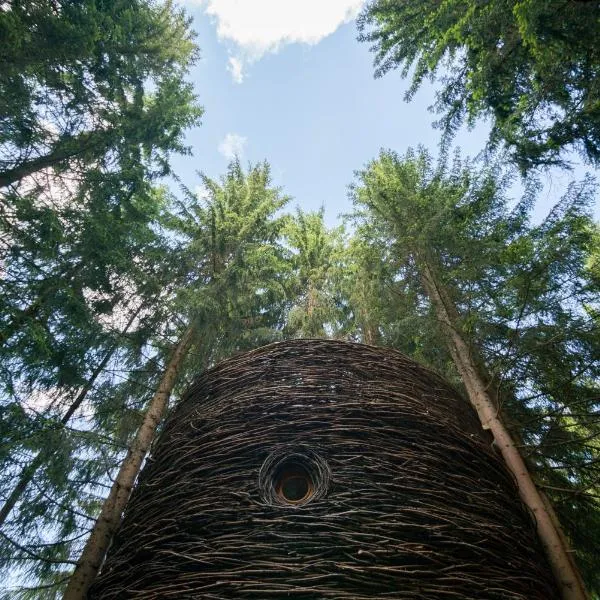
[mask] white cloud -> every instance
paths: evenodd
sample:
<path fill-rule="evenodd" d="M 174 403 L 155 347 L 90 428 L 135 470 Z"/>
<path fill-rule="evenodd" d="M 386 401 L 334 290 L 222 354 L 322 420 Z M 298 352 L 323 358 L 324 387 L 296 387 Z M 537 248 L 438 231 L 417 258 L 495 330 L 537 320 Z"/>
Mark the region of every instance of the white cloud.
<path fill-rule="evenodd" d="M 242 156 L 248 139 L 235 133 L 228 133 L 218 146 L 218 150 L 223 156 L 229 160 L 232 160 L 233 158 Z"/>
<path fill-rule="evenodd" d="M 268 52 L 276 52 L 284 45 L 295 43 L 302 43 L 313 45 L 334 32 L 341 25 L 350 21 L 356 17 L 365 0 L 199 0 L 205 7 L 205 12 L 216 20 L 218 38 L 232 43 L 236 46 L 235 55 L 230 58 L 228 68 L 236 82 L 240 83 L 243 79 L 243 66 L 258 60 Z"/>
<path fill-rule="evenodd" d="M 230 57 L 228 63 L 228 70 L 231 74 L 234 81 L 239 84 L 243 83 L 244 75 L 244 65 L 242 60 L 238 58 L 234 57 Z"/>

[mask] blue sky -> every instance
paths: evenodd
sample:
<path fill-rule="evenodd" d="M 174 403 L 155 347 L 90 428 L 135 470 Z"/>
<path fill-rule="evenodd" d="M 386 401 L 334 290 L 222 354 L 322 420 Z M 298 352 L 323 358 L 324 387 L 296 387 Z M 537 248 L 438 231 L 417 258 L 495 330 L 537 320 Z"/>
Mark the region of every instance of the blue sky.
<path fill-rule="evenodd" d="M 440 132 L 432 128 L 433 115 L 427 109 L 433 103 L 434 87 L 425 84 L 409 104 L 402 100 L 408 84 L 397 71 L 374 80 L 372 58 L 367 45 L 356 41 L 356 26 L 353 17 L 363 2 L 356 0 L 184 0 L 183 5 L 193 18 L 203 56 L 190 75 L 205 111 L 202 126 L 188 133 L 187 142 L 192 148 L 194 156 L 174 159 L 174 169 L 188 187 L 194 189 L 199 183 L 195 171 L 200 170 L 213 178 L 223 173 L 233 152 L 238 152 L 243 162 L 270 161 L 274 182 L 293 198 L 291 206 L 299 205 L 306 210 L 316 210 L 325 205 L 327 225 L 336 225 L 338 215 L 352 209 L 346 191 L 354 176 L 354 171 L 361 168 L 383 148 L 390 148 L 402 153 L 410 146 L 422 144 L 436 154 Z M 455 142 L 472 157 L 484 147 L 488 132 L 484 123 L 472 130 L 460 132 Z M 538 213 L 543 214 L 571 178 L 568 174 L 556 171 L 545 177 L 548 184 L 539 204 Z M 581 175 L 584 170 L 578 167 L 575 176 Z"/>

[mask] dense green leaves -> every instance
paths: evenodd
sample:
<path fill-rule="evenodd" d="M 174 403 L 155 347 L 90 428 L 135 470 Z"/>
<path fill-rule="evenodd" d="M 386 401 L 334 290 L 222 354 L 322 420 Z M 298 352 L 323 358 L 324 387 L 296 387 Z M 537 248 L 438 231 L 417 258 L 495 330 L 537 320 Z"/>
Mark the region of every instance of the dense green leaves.
<path fill-rule="evenodd" d="M 65 174 L 71 179 L 85 179 L 87 172 L 119 172 L 121 180 L 131 191 L 155 175 L 168 173 L 170 153 L 186 151 L 181 142 L 184 130 L 197 123 L 201 114 L 190 85 L 183 80 L 197 53 L 187 18 L 169 2 L 80 0 L 59 2 L 11 1 L 4 4 L 0 14 L 1 63 L 0 81 L 0 187 L 21 182 L 41 182 L 46 174 Z"/>
<path fill-rule="evenodd" d="M 314 213 L 306 213 L 297 208 L 296 218 L 289 220 L 285 233 L 285 240 L 291 251 L 291 266 L 293 273 L 290 290 L 295 301 L 289 312 L 286 329 L 289 334 L 295 337 L 317 338 L 337 335 L 342 325 L 343 313 L 335 290 L 336 278 L 339 273 L 342 248 L 342 233 L 340 229 L 328 230 L 324 222 L 324 209 Z"/>
<path fill-rule="evenodd" d="M 580 2 L 569 0 L 494 0 L 487 2 L 472 0 L 376 0 L 369 3 L 359 19 L 361 39 L 372 43 L 376 54 L 377 76 L 399 66 L 405 77 L 413 69 L 409 98 L 427 77 L 441 82 L 435 108 L 441 116 L 441 123 L 447 134 L 455 131 L 465 119 L 471 124 L 478 118 L 490 119 L 492 126 L 491 143 L 505 142 L 520 168 L 525 171 L 532 167 L 560 163 L 566 151 L 575 149 L 593 164 L 600 163 L 600 52 L 597 41 L 600 36 L 600 5 L 596 2 Z"/>
<path fill-rule="evenodd" d="M 0 565 L 7 580 L 17 582 L 20 575 L 48 583 L 64 579 L 103 497 L 107 480 L 139 422 L 139 414 L 162 361 L 164 345 L 160 343 L 169 295 L 168 286 L 176 283 L 166 259 L 169 246 L 160 234 L 160 216 L 168 201 L 164 190 L 153 185 L 154 180 L 170 171 L 170 155 L 188 151 L 183 142 L 184 130 L 197 123 L 202 112 L 185 77 L 197 54 L 188 18 L 169 2 L 66 1 L 62 2 L 4 2 L 0 11 L 0 116 L 0 263 L 0 408 L 3 435 L 0 454 L 2 513 Z M 57 594 L 53 586 L 30 594 Z"/>
<path fill-rule="evenodd" d="M 170 155 L 187 152 L 183 135 L 202 115 L 186 76 L 198 53 L 188 17 L 170 2 L 143 0 L 63 0 L 48 2 L 8 0 L 0 10 L 0 320 L 0 498 L 5 509 L 0 520 L 0 571 L 12 585 L 27 583 L 15 596 L 57 598 L 160 380 L 173 345 L 192 323 L 196 331 L 174 390 L 177 399 L 195 375 L 225 357 L 285 337 L 335 337 L 398 348 L 462 385 L 423 279 L 425 265 L 454 310 L 452 318 L 505 419 L 520 442 L 537 483 L 553 500 L 593 592 L 600 593 L 595 553 L 600 531 L 600 233 L 588 214 L 595 183 L 590 179 L 574 184 L 542 223 L 530 222 L 538 186 L 530 179 L 519 202 L 507 197 L 511 181 L 496 164 L 482 165 L 459 158 L 437 165 L 423 148 L 400 155 L 386 150 L 359 172 L 350 192 L 356 207 L 347 229 L 326 227 L 323 211 L 284 213 L 289 198 L 272 184 L 267 162 L 244 167 L 235 159 L 220 180 L 201 175 L 201 192 L 174 195 L 158 181 L 171 172 Z M 572 148 L 597 165 L 600 160 L 600 100 L 598 87 L 600 16 L 598 2 L 513 0 L 420 0 L 416 2 L 377 0 L 368 5 L 360 20 L 362 38 L 374 44 L 379 75 L 398 66 L 414 75 L 409 97 L 428 76 L 441 81 L 437 105 L 447 135 L 480 117 L 492 120 L 492 146 L 506 144 L 523 173 L 536 166 L 560 163 Z"/>
<path fill-rule="evenodd" d="M 288 201 L 288 197 L 270 183 L 270 166 L 266 163 L 250 166 L 247 173 L 236 159 L 229 166 L 226 174 L 219 182 L 202 175 L 203 197 L 188 193 L 184 201 L 176 203 L 173 213 L 166 220 L 166 229 L 175 241 L 172 250 L 185 282 L 177 291 L 176 309 L 203 323 L 205 327 L 204 336 L 210 331 L 216 345 L 209 363 L 236 350 L 254 346 L 262 339 L 267 342 L 282 325 L 286 298 L 286 272 L 285 251 L 281 243 L 281 233 L 288 219 L 279 213 Z M 202 339 L 203 353 L 213 345 L 206 339 Z"/>
<path fill-rule="evenodd" d="M 538 483 L 550 496 L 575 547 L 590 588 L 596 592 L 600 585 L 593 555 L 600 519 L 600 445 L 600 338 L 597 327 L 598 285 L 589 275 L 594 229 L 587 211 L 593 192 L 593 181 L 575 184 L 540 225 L 529 223 L 532 200 L 530 194 L 510 209 L 504 191 L 506 183 L 492 167 L 481 170 L 457 160 L 450 167 L 433 165 L 425 150 L 399 155 L 385 151 L 361 173 L 353 191 L 362 241 L 376 248 L 390 248 L 387 263 L 395 272 L 391 279 L 404 288 L 407 303 L 413 296 L 412 312 L 424 336 L 428 336 L 427 351 L 420 357 L 455 380 L 450 363 L 432 353 L 432 335 L 437 328 L 438 343 L 444 344 L 444 334 L 432 305 L 423 273 L 431 274 L 450 305 L 453 323 L 470 347 L 471 355 L 499 408 L 524 448 Z"/>

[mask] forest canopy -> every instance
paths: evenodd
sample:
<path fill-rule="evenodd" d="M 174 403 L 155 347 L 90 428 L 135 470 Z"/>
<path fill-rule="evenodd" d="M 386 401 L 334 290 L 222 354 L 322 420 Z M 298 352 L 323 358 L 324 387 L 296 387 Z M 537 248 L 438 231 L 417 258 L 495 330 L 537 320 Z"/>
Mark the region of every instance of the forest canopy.
<path fill-rule="evenodd" d="M 396 69 L 413 79 L 409 99 L 428 77 L 439 85 L 436 105 L 444 135 L 439 153 L 423 147 L 383 149 L 366 164 L 350 166 L 347 179 L 352 211 L 336 226 L 327 225 L 325 210 L 307 210 L 274 182 L 268 160 L 246 164 L 236 156 L 218 176 L 206 173 L 198 155 L 196 187 L 184 185 L 174 166 L 175 157 L 197 153 L 186 138 L 204 115 L 190 73 L 200 54 L 191 18 L 171 1 L 155 0 L 13 0 L 0 5 L 0 574 L 8 598 L 80 598 L 93 582 L 157 431 L 194 378 L 223 359 L 270 342 L 293 338 L 333 338 L 397 349 L 445 377 L 466 397 L 486 396 L 500 434 L 505 435 L 532 488 L 560 525 L 562 542 L 593 598 L 600 598 L 597 540 L 600 534 L 600 229 L 593 217 L 598 182 L 590 175 L 572 181 L 541 219 L 534 209 L 543 191 L 536 174 L 549 165 L 564 167 L 576 151 L 593 167 L 600 163 L 600 3 L 596 1 L 377 0 L 367 3 L 358 20 L 359 38 L 373 45 L 377 76 Z M 487 155 L 472 160 L 450 146 L 453 133 L 482 117 L 493 124 Z"/>
<path fill-rule="evenodd" d="M 375 54 L 376 74 L 380 76 L 394 69 L 400 69 L 403 76 L 412 75 L 412 85 L 406 98 L 411 98 L 422 83 L 428 78 L 440 83 L 434 109 L 440 116 L 439 124 L 446 135 L 451 135 L 466 121 L 471 124 L 478 118 L 488 118 L 492 125 L 490 145 L 505 144 L 519 168 L 525 172 L 536 167 L 565 163 L 568 150 L 578 152 L 594 166 L 600 162 L 600 92 L 598 86 L 598 75 L 600 68 L 600 5 L 597 1 L 573 0 L 494 0 L 487 2 L 476 0 L 372 0 L 358 19 L 361 40 L 370 43 Z"/>

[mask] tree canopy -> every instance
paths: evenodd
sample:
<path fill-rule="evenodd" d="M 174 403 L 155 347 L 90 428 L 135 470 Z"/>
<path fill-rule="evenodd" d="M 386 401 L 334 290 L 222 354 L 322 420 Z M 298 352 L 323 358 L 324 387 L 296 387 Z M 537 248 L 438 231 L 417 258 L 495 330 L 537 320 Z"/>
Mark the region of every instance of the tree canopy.
<path fill-rule="evenodd" d="M 550 0 L 373 0 L 359 18 L 360 38 L 373 44 L 378 76 L 398 67 L 413 76 L 409 98 L 428 77 L 441 83 L 436 104 L 446 136 L 439 161 L 422 147 L 399 153 L 386 149 L 357 172 L 349 194 L 355 209 L 339 226 L 328 226 L 324 209 L 287 211 L 290 197 L 273 183 L 268 161 L 246 165 L 235 157 L 219 178 L 205 174 L 199 161 L 199 187 L 192 193 L 172 171 L 172 156 L 189 153 L 184 137 L 203 115 L 188 75 L 199 54 L 190 18 L 169 0 L 9 0 L 0 4 L 0 523 L 0 571 L 12 598 L 58 598 L 79 561 L 75 598 L 88 588 L 99 564 L 162 419 L 197 375 L 225 358 L 276 340 L 295 337 L 330 337 L 399 349 L 448 379 L 471 399 L 477 383 L 522 459 L 534 489 L 548 497 L 591 593 L 600 598 L 597 546 L 600 531 L 600 228 L 590 215 L 598 184 L 591 176 L 574 182 L 543 219 L 531 217 L 541 188 L 530 171 L 546 165 L 564 165 L 571 150 L 600 165 L 600 4 L 596 1 Z M 492 122 L 491 148 L 506 146 L 521 171 L 524 192 L 516 199 L 511 192 L 517 171 L 489 157 L 485 163 L 448 154 L 450 137 L 464 121 L 471 125 L 480 117 Z M 81 551 L 103 535 L 105 540 L 95 556 Z"/>
<path fill-rule="evenodd" d="M 508 147 L 517 165 L 524 171 L 537 166 L 563 163 L 567 152 L 574 149 L 594 165 L 600 164 L 600 95 L 599 88 L 600 52 L 597 41 L 600 36 L 600 5 L 596 2 L 584 2 L 572 0 L 493 0 L 489 2 L 474 0 L 398 0 L 373 0 L 366 6 L 359 19 L 360 39 L 373 45 L 377 76 L 399 67 L 404 77 L 412 73 L 412 83 L 407 96 L 409 100 L 426 78 L 440 82 L 435 107 L 445 134 L 451 134 L 466 120 L 470 125 L 478 118 L 490 119 L 492 127 L 490 142 L 492 146 L 502 143 Z"/>
<path fill-rule="evenodd" d="M 156 3 L 145 0 L 105 2 L 98 0 L 70 0 L 62 2 L 10 2 L 0 12 L 0 30 L 2 71 L 0 77 L 0 188 L 27 180 L 30 186 L 40 181 L 40 174 L 68 174 L 71 180 L 99 172 L 121 173 L 121 182 L 131 190 L 155 176 L 169 172 L 169 154 L 184 151 L 183 136 L 185 129 L 197 123 L 202 112 L 185 77 L 197 54 L 190 23 L 185 14 L 169 1 Z"/>
<path fill-rule="evenodd" d="M 507 183 L 497 166 L 489 165 L 482 169 L 456 158 L 451 165 L 436 165 L 424 149 L 400 155 L 385 150 L 361 172 L 353 191 L 363 243 L 388 248 L 394 286 L 405 289 L 405 299 L 418 298 L 412 305 L 413 315 L 421 317 L 423 335 L 435 334 L 442 345 L 448 345 L 448 333 L 435 306 L 438 293 L 443 298 L 455 332 L 461 333 L 480 377 L 522 448 L 539 487 L 550 496 L 573 543 L 591 591 L 600 589 L 594 548 L 598 534 L 599 457 L 600 339 L 597 328 L 598 285 L 589 275 L 589 254 L 595 230 L 588 211 L 594 190 L 593 180 L 574 184 L 541 224 L 531 224 L 532 191 L 511 206 L 505 192 Z M 452 357 L 431 355 L 432 341 L 422 358 L 462 386 L 465 382 Z"/>

